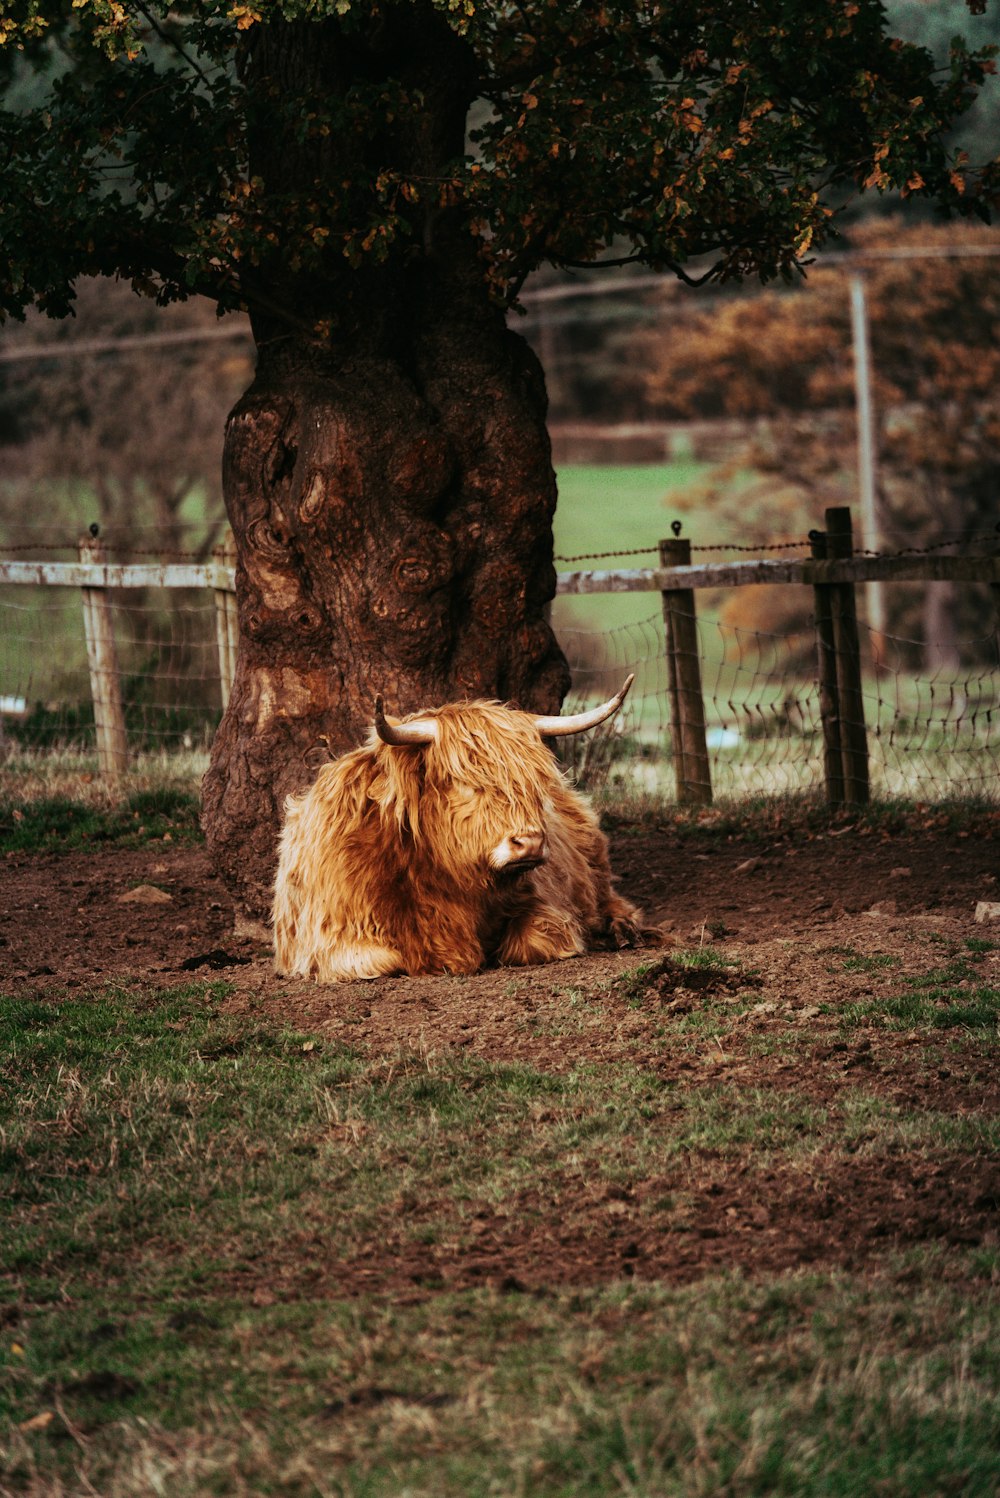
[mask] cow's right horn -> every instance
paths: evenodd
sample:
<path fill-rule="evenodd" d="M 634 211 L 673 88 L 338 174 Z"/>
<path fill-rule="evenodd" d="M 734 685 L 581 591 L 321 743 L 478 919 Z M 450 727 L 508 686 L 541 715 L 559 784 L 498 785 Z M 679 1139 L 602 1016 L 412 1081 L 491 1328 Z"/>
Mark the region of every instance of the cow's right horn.
<path fill-rule="evenodd" d="M 533 720 L 539 733 L 546 738 L 575 734 L 597 726 L 609 718 L 619 709 L 629 690 L 634 679 L 634 672 L 628 676 L 620 691 L 605 703 L 595 708 L 577 714 L 551 717 L 537 716 Z"/>
<path fill-rule="evenodd" d="M 385 716 L 382 696 L 378 695 L 375 700 L 375 709 L 374 722 L 377 735 L 382 742 L 395 746 L 412 746 L 427 745 L 437 740 L 437 722 L 433 719 L 416 719 L 403 723 L 389 723 Z"/>

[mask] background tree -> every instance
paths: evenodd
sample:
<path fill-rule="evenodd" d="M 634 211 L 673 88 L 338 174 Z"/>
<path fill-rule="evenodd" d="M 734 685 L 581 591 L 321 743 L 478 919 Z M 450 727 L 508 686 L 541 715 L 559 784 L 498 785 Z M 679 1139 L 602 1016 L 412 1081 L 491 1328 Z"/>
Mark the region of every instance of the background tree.
<path fill-rule="evenodd" d="M 913 226 L 877 219 L 855 226 L 850 233 L 851 269 L 863 271 L 867 287 L 878 438 L 880 520 L 885 544 L 926 546 L 981 537 L 996 525 L 1000 469 L 1000 234 L 980 226 Z M 747 438 L 718 474 L 702 483 L 707 500 L 741 468 L 765 477 L 735 490 L 732 497 L 765 539 L 779 532 L 802 535 L 830 503 L 848 503 L 856 489 L 854 364 L 846 270 L 831 256 L 797 289 L 734 297 L 687 317 L 676 327 L 668 351 L 661 340 L 649 339 L 648 395 L 654 412 L 671 417 L 736 416 L 748 419 Z M 944 585 L 889 589 L 891 630 L 922 644 L 923 665 L 930 670 L 957 664 L 957 634 L 982 637 L 983 650 L 991 655 L 989 591 Z M 778 618 L 760 614 L 764 594 L 731 601 L 727 618 L 749 624 L 748 608 L 760 627 L 777 627 Z M 917 646 L 903 654 L 914 665 Z"/>
<path fill-rule="evenodd" d="M 199 298 L 164 310 L 134 295 L 126 285 L 105 279 L 86 279 L 77 289 L 72 322 L 55 323 L 36 315 L 6 329 L 3 352 L 24 357 L 0 365 L 0 445 L 5 483 L 0 495 L 0 526 L 7 544 L 19 545 L 25 526 L 37 533 L 39 493 L 47 496 L 49 535 L 70 545 L 95 520 L 113 554 L 133 553 L 138 546 L 163 557 L 184 554 L 203 559 L 220 537 L 225 515 L 221 492 L 220 435 L 226 415 L 252 375 L 249 339 L 214 338 L 218 323 L 209 305 Z"/>
<path fill-rule="evenodd" d="M 589 421 L 624 424 L 656 419 L 660 408 L 650 401 L 649 366 L 662 363 L 662 351 L 655 349 L 656 337 L 670 341 L 678 320 L 731 301 L 735 286 L 709 281 L 694 298 L 680 281 L 662 276 L 656 286 L 643 266 L 628 268 L 613 277 L 594 269 L 567 271 L 548 265 L 531 279 L 530 293 L 556 294 L 556 300 L 529 300 L 522 328 L 544 365 L 550 405 L 550 423 Z M 996 33 L 996 13 L 970 12 L 965 0 L 884 0 L 888 26 L 894 34 L 928 48 L 941 68 L 947 67 L 951 39 L 960 31 L 974 44 L 986 46 Z M 983 161 L 1000 153 L 1000 76 L 995 71 L 984 79 L 970 108 L 957 119 L 947 138 L 953 152 Z M 843 203 L 837 217 L 841 232 L 871 218 L 900 215 L 897 195 L 865 193 Z M 908 204 L 907 224 L 930 220 L 934 206 L 926 200 Z M 634 436 L 621 449 L 638 462 Z M 646 451 L 656 460 L 660 453 L 651 439 Z M 603 440 L 598 450 L 609 453 L 608 441 Z"/>
<path fill-rule="evenodd" d="M 225 457 L 226 503 L 237 540 L 241 647 L 232 700 L 215 742 L 204 798 L 206 831 L 216 858 L 247 906 L 264 907 L 282 798 L 306 778 L 305 756 L 323 734 L 335 749 L 357 740 L 378 689 L 397 710 L 460 695 L 496 695 L 547 711 L 558 705 L 569 676 L 544 615 L 554 587 L 550 523 L 555 502 L 541 370 L 524 342 L 506 328 L 505 311 L 535 267 L 635 260 L 684 276 L 784 275 L 829 234 L 835 206 L 855 188 L 898 189 L 964 212 L 995 191 L 996 165 L 977 173 L 948 154 L 943 132 L 970 104 L 989 64 L 958 43 L 943 74 L 926 51 L 890 37 L 879 0 L 763 0 L 751 10 L 735 0 L 606 0 L 601 5 L 465 0 L 265 0 L 174 5 L 32 0 L 0 15 L 13 103 L 0 118 L 4 179 L 0 305 L 16 314 L 32 301 L 54 316 L 68 313 L 81 274 L 118 274 L 162 301 L 203 292 L 223 308 L 247 308 L 258 347 L 257 377 L 228 420 Z"/>
<path fill-rule="evenodd" d="M 56 323 L 36 314 L 6 331 L 4 353 L 23 356 L 0 365 L 0 537 L 7 548 L 44 543 L 48 554 L 76 560 L 78 539 L 94 521 L 111 559 L 205 559 L 226 529 L 220 470 L 220 436 L 226 415 L 252 375 L 251 338 L 221 338 L 212 308 L 201 298 L 161 310 L 110 279 L 86 279 L 78 288 L 74 319 Z M 158 704 L 186 679 L 185 708 L 203 708 L 205 720 L 218 705 L 218 683 L 203 671 L 204 659 L 215 647 L 215 619 L 197 592 L 147 589 L 130 594 L 128 640 L 118 640 L 126 705 L 133 716 Z"/>

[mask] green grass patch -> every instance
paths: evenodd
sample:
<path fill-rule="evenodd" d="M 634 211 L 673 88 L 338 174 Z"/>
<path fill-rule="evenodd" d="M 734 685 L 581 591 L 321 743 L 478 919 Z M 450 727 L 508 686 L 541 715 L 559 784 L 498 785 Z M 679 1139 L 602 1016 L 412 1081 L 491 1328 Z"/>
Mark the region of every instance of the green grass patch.
<path fill-rule="evenodd" d="M 199 800 L 194 793 L 177 788 L 164 786 L 130 793 L 121 803 L 108 806 L 91 805 L 68 796 L 18 801 L 0 800 L 0 852 L 39 852 L 76 849 L 103 843 L 136 848 L 152 841 L 163 840 L 191 843 L 201 839 Z"/>
<path fill-rule="evenodd" d="M 904 1108 L 861 1091 L 847 1093 L 839 1102 L 838 1108 L 842 1121 L 842 1139 L 848 1151 L 897 1152 L 932 1152 L 936 1150 L 995 1153 L 1000 1146 L 1000 1119 L 988 1114 L 943 1112 L 939 1110 Z"/>
<path fill-rule="evenodd" d="M 998 1266 L 995 1250 L 921 1247 L 875 1274 L 705 1275 L 689 1288 L 615 1281 L 596 1288 L 525 1290 L 514 1276 L 477 1290 L 343 1295 L 348 1267 L 398 1251 L 474 1246 L 481 1217 L 558 1234 L 601 1230 L 599 1190 L 584 1225 L 573 1205 L 582 1186 L 665 1180 L 664 1197 L 636 1208 L 636 1231 L 685 1232 L 691 1203 L 730 1161 L 741 1179 L 779 1163 L 810 1181 L 811 1157 L 852 1150 L 994 1148 L 992 1124 L 893 1111 L 860 1092 L 827 1109 L 794 1090 L 740 1086 L 697 1076 L 680 1086 L 621 1061 L 551 1072 L 459 1052 L 367 1055 L 322 1037 L 227 1013 L 225 984 L 199 983 L 165 989 L 99 988 L 77 996 L 0 1000 L 0 1241 L 0 1429 L 0 1489 L 34 1498 L 98 1491 L 105 1498 L 217 1494 L 455 1495 L 796 1494 L 992 1492 L 1000 1414 L 1000 1309 L 988 1289 Z"/>
<path fill-rule="evenodd" d="M 879 1028 L 910 1030 L 968 1030 L 1000 1036 L 1000 990 L 995 983 L 983 981 L 982 965 L 997 944 L 986 940 L 966 939 L 963 953 L 955 954 L 946 964 L 922 974 L 905 977 L 902 989 L 845 1006 L 839 1013 L 841 1025 L 847 1029 L 868 1025 Z M 844 964 L 845 970 L 872 970 L 862 967 L 848 968 L 849 958 Z"/>
<path fill-rule="evenodd" d="M 678 1114 L 675 1137 L 677 1150 L 695 1149 L 715 1154 L 740 1153 L 750 1147 L 761 1156 L 811 1149 L 820 1138 L 837 1135 L 835 1116 L 827 1108 L 814 1104 L 807 1096 L 788 1090 L 716 1084 L 676 1093 L 674 1104 Z"/>
<path fill-rule="evenodd" d="M 670 534 L 670 521 L 677 513 L 676 500 L 706 466 L 692 461 L 637 465 L 563 465 L 558 472 L 559 502 L 553 523 L 556 558 L 582 557 L 591 559 L 555 562 L 558 572 L 612 568 L 640 568 L 658 565 L 658 540 Z M 565 650 L 574 658 L 591 643 L 578 640 L 578 633 L 624 631 L 621 639 L 604 641 L 600 649 L 613 651 L 620 645 L 639 672 L 641 688 L 648 674 L 651 681 L 656 671 L 639 659 L 651 649 L 658 658 L 662 653 L 661 598 L 654 592 L 559 596 L 553 603 L 552 622 Z M 640 555 L 626 554 L 642 548 Z"/>
<path fill-rule="evenodd" d="M 562 465 L 558 472 L 559 500 L 554 522 L 555 555 L 565 556 L 649 548 L 649 553 L 609 565 L 643 566 L 658 565 L 658 540 L 670 534 L 669 523 L 676 514 L 676 501 L 688 485 L 706 471 L 706 465 L 692 460 L 681 460 L 660 464 L 618 465 Z M 599 561 L 591 563 L 558 563 L 559 570 L 604 564 Z"/>
<path fill-rule="evenodd" d="M 866 973 L 874 973 L 883 972 L 899 965 L 901 959 L 891 954 L 878 954 L 852 954 L 845 957 L 842 965 L 845 972 Z"/>

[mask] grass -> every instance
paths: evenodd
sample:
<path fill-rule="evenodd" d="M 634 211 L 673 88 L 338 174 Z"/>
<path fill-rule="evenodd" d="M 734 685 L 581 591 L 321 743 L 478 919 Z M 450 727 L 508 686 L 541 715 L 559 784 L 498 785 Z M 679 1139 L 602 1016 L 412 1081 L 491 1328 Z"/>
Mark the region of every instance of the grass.
<path fill-rule="evenodd" d="M 92 1472 L 109 1498 L 160 1493 L 427 1494 L 805 1494 L 991 1492 L 996 1469 L 990 1447 L 997 1421 L 997 1359 L 990 1318 L 946 1286 L 929 1296 L 884 1289 L 873 1305 L 850 1280 L 798 1274 L 767 1288 L 734 1281 L 674 1292 L 634 1287 L 536 1301 L 520 1296 L 445 1296 L 430 1306 L 389 1311 L 338 1306 L 256 1310 L 227 1305 L 216 1324 L 162 1333 L 152 1321 L 133 1342 L 115 1334 L 114 1321 L 98 1337 L 105 1354 L 154 1355 L 139 1386 L 119 1399 L 108 1460 L 96 1471 L 92 1449 L 74 1450 L 59 1417 L 53 1422 L 78 1469 Z M 128 1406 L 150 1408 L 149 1389 L 163 1373 L 163 1344 L 171 1352 L 188 1347 L 193 1411 L 212 1355 L 224 1389 L 198 1431 L 179 1436 L 156 1411 L 137 1419 Z M 65 1393 L 65 1407 L 102 1385 L 84 1373 Z M 958 1334 L 945 1357 L 931 1350 L 950 1316 Z M 40 1483 L 26 1469 L 21 1491 L 59 1493 L 76 1489 Z M 281 1408 L 268 1407 L 276 1383 L 282 1390 Z"/>
<path fill-rule="evenodd" d="M 555 553 L 560 556 L 651 548 L 646 555 L 607 562 L 558 562 L 559 570 L 591 566 L 650 566 L 658 563 L 657 547 L 660 539 L 670 534 L 669 526 L 679 504 L 686 504 L 685 489 L 706 472 L 708 465 L 689 459 L 660 464 L 624 465 L 563 465 L 558 472 L 559 500 L 554 523 Z"/>
<path fill-rule="evenodd" d="M 96 757 L 66 748 L 33 752 L 9 747 L 0 760 L 0 851 L 48 851 L 110 841 L 133 847 L 157 839 L 198 839 L 198 791 L 209 758 L 204 752 L 140 754 L 117 783 L 100 778 Z M 675 835 L 724 840 L 733 837 L 770 846 L 776 838 L 801 838 L 854 829 L 864 834 L 891 834 L 914 830 L 966 831 L 980 835 L 997 820 L 997 804 L 972 797 L 928 804 L 903 798 L 876 800 L 864 808 L 834 811 L 815 793 L 718 799 L 709 807 L 677 807 L 664 792 L 636 796 L 632 788 L 610 781 L 592 797 L 607 826 L 621 839 L 638 824 L 668 824 Z M 706 928 L 709 938 L 725 933 Z"/>
<path fill-rule="evenodd" d="M 957 797 L 928 803 L 906 797 L 876 798 L 863 807 L 832 808 L 819 793 L 811 792 L 752 796 L 745 799 L 719 797 L 709 806 L 685 807 L 654 798 L 636 805 L 629 793 L 611 784 L 603 794 L 594 798 L 616 836 L 628 836 L 630 826 L 668 821 L 672 832 L 682 837 L 717 839 L 720 843 L 733 838 L 771 848 L 776 840 L 808 838 L 834 833 L 858 832 L 861 836 L 891 836 L 913 831 L 990 835 L 1000 820 L 997 803 L 985 799 Z"/>
<path fill-rule="evenodd" d="M 986 961 L 990 954 L 1000 949 L 1000 944 L 984 939 L 971 938 L 966 941 L 962 952 L 953 954 L 946 964 L 922 974 L 906 976 L 888 991 L 843 1007 L 838 1011 L 842 1027 L 848 1030 L 863 1026 L 901 1030 L 939 1029 L 971 1030 L 1000 1039 L 1000 987 L 984 978 Z M 895 965 L 895 959 L 847 957 L 843 964 L 845 971 L 884 971 Z"/>
<path fill-rule="evenodd" d="M 90 807 L 108 810 L 133 793 L 175 791 L 196 795 L 208 763 L 208 752 L 175 750 L 135 755 L 124 773 L 114 782 L 100 776 L 98 755 L 63 746 L 47 749 L 22 748 L 5 742 L 0 760 L 0 800 L 22 808 L 33 802 L 65 798 Z"/>
<path fill-rule="evenodd" d="M 120 802 L 107 805 L 88 804 L 67 795 L 43 797 L 16 802 L 0 798 L 0 853 L 76 849 L 106 843 L 135 848 L 153 840 L 187 842 L 197 841 L 201 838 L 199 801 L 193 793 L 167 785 L 156 789 L 133 791 Z"/>
<path fill-rule="evenodd" d="M 898 965 L 900 961 L 898 957 L 891 954 L 852 954 L 845 957 L 843 964 L 844 972 L 861 973 L 877 973 Z"/>
<path fill-rule="evenodd" d="M 842 1098 L 840 1105 L 846 1147 L 852 1152 L 932 1152 L 936 1150 L 960 1151 L 972 1154 L 995 1155 L 1000 1145 L 1000 1122 L 995 1117 L 975 1113 L 959 1115 L 929 1108 L 918 1112 L 860 1092 L 850 1092 Z"/>
<path fill-rule="evenodd" d="M 216 1494 L 457 1495 L 816 1494 L 994 1493 L 1000 1410 L 1000 1316 L 990 1285 L 1000 1266 L 991 1248 L 916 1246 L 867 1272 L 698 1273 L 690 1286 L 616 1277 L 574 1288 L 545 1273 L 545 1244 L 590 1232 L 596 1251 L 619 1220 L 668 1244 L 689 1234 L 691 1210 L 724 1180 L 756 1181 L 746 1199 L 766 1201 L 771 1170 L 799 1172 L 806 1192 L 815 1166 L 861 1151 L 996 1149 L 990 1120 L 908 1110 L 857 1090 L 822 1106 L 794 1088 L 748 1087 L 697 1075 L 681 1087 L 624 1060 L 552 1071 L 460 1053 L 400 1050 L 379 1056 L 226 1009 L 226 985 L 199 983 L 165 989 L 113 987 L 0 1001 L 0 1238 L 0 1492 L 35 1497 L 99 1492 L 104 1498 Z M 493 1234 L 537 1232 L 542 1288 L 529 1291 L 514 1271 L 480 1288 L 451 1288 L 434 1266 L 477 1251 L 484 1221 Z M 402 1271 L 388 1289 L 357 1290 L 359 1268 L 376 1261 Z M 989 955 L 979 941 L 945 962 L 949 984 Z M 707 948 L 680 956 L 693 970 L 720 971 L 724 955 Z M 642 1179 L 663 1185 L 631 1202 Z M 422 1282 L 405 1271 L 425 1262 Z"/>

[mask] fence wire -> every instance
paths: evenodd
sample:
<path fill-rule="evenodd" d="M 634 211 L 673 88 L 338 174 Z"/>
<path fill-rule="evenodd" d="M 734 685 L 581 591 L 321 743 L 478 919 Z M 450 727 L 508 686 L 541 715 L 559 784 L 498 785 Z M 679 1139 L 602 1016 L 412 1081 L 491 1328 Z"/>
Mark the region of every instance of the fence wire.
<path fill-rule="evenodd" d="M 880 670 L 871 669 L 876 644 L 862 625 L 863 697 L 871 787 L 875 794 L 933 802 L 956 798 L 1000 799 L 1000 678 L 995 668 L 996 642 L 992 636 L 958 641 L 956 665 L 924 676 L 911 669 L 920 643 L 899 635 L 878 638 Z M 824 744 L 813 624 L 771 632 L 738 625 L 702 610 L 697 625 L 711 793 L 733 801 L 824 790 Z M 214 599 L 209 591 L 150 589 L 107 592 L 130 753 L 207 749 L 221 716 L 222 697 Z M 676 790 L 663 614 L 657 609 L 641 620 L 611 628 L 587 628 L 565 619 L 555 626 L 574 673 L 570 709 L 605 698 L 634 670 L 636 682 L 623 711 L 605 730 L 560 741 L 560 752 L 580 785 L 610 799 L 672 800 Z M 80 593 L 67 587 L 0 586 L 0 743 L 40 752 L 55 749 L 94 753 L 95 733 Z"/>
<path fill-rule="evenodd" d="M 109 591 L 106 595 L 116 649 L 118 677 L 129 747 L 133 753 L 208 747 L 222 714 L 222 697 L 216 635 L 216 613 L 212 594 L 198 590 L 149 589 Z M 91 751 L 95 746 L 95 727 L 80 593 L 70 588 L 0 587 L 0 737 L 27 748 Z"/>
<path fill-rule="evenodd" d="M 713 795 L 734 800 L 825 791 L 824 747 L 814 625 L 780 634 L 737 626 L 706 616 L 697 619 L 706 741 Z M 870 780 L 873 794 L 933 802 L 958 798 L 1000 800 L 1000 678 L 994 668 L 959 666 L 926 678 L 903 668 L 900 659 L 912 659 L 917 641 L 880 635 L 883 669 L 863 674 L 863 696 Z M 609 694 L 631 669 L 637 678 L 626 705 L 611 726 L 588 738 L 562 740 L 564 761 L 580 783 L 602 794 L 671 799 L 675 791 L 669 687 L 660 613 L 607 631 L 564 626 L 558 633 L 573 668 L 572 702 L 575 709 Z M 994 644 L 991 638 L 959 642 L 959 659 L 982 660 Z M 876 640 L 862 624 L 862 657 L 874 661 Z"/>

